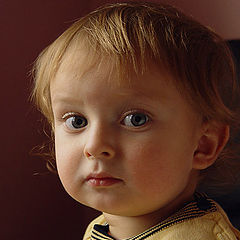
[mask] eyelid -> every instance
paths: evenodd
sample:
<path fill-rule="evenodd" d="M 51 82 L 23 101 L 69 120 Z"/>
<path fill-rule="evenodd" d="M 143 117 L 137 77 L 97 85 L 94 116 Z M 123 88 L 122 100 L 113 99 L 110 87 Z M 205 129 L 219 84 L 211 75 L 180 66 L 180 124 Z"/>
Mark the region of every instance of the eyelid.
<path fill-rule="evenodd" d="M 66 112 L 61 118 L 61 119 L 64 123 L 65 127 L 66 127 L 67 131 L 73 133 L 78 132 L 85 128 L 87 124 L 88 122 L 88 121 L 83 115 L 76 112 Z M 75 117 L 79 117 L 86 120 L 83 121 L 86 123 L 85 125 L 84 123 L 84 126 L 79 127 L 73 126 L 69 126 L 69 119 L 70 121 L 72 120 L 70 119 Z M 74 123 L 72 122 L 71 121 L 70 125 Z"/>
<path fill-rule="evenodd" d="M 148 117 L 148 121 L 149 123 L 152 119 L 152 118 L 151 114 L 148 111 L 141 109 L 135 108 L 137 109 L 131 109 L 125 112 L 120 114 L 121 118 L 120 116 L 120 122 L 122 122 L 128 115 L 136 113 L 140 113 L 144 114 Z M 67 112 L 62 115 L 61 119 L 64 120 L 68 119 L 70 117 L 78 115 L 79 116 L 83 116 L 83 115 L 76 112 L 72 112 L 74 111 L 70 112 Z"/>
<path fill-rule="evenodd" d="M 67 112 L 65 113 L 64 113 L 62 117 L 61 116 L 62 120 L 64 120 L 68 118 L 76 115 L 81 116 L 82 116 L 82 115 L 76 112 Z"/>
<path fill-rule="evenodd" d="M 128 110 L 126 113 L 125 111 L 122 115 L 124 116 L 121 118 L 124 118 L 129 115 L 132 114 L 137 113 L 141 113 L 146 115 L 150 118 L 151 118 L 151 114 L 147 111 L 142 109 L 132 109 Z"/>
<path fill-rule="evenodd" d="M 129 111 L 123 113 L 120 119 L 120 122 L 122 122 L 127 116 L 131 114 L 140 113 L 146 115 L 148 117 L 148 121 L 149 123 L 152 119 L 152 115 L 147 111 L 142 109 L 132 109 L 128 110 Z"/>

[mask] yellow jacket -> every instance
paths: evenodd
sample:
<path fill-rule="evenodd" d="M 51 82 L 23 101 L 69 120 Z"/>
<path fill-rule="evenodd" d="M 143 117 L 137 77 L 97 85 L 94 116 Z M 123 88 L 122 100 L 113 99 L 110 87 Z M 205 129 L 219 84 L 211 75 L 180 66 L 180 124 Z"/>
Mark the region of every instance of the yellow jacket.
<path fill-rule="evenodd" d="M 240 239 L 240 233 L 237 229 L 233 227 L 223 209 L 214 201 L 205 197 L 201 197 L 196 200 L 191 202 L 174 214 L 162 222 L 138 235 L 128 239 L 129 240 L 235 240 Z M 89 225 L 84 236 L 83 240 L 113 240 L 114 238 L 108 235 L 108 225 L 105 220 L 103 215 L 101 215 L 92 222 Z"/>

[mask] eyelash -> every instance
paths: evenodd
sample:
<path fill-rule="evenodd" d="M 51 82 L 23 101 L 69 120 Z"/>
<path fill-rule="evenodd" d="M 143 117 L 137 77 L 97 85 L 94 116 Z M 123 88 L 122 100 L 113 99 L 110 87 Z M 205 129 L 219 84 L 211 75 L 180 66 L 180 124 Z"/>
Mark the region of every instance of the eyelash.
<path fill-rule="evenodd" d="M 64 121 L 65 126 L 69 129 L 74 130 L 72 131 L 77 130 L 84 128 L 87 124 L 88 123 L 86 118 L 79 114 L 80 113 L 72 112 L 68 112 L 64 114 L 61 119 Z M 85 123 L 86 123 L 83 127 L 77 128 L 67 126 L 67 121 L 73 117 L 81 117 L 81 118 L 86 120 Z"/>
<path fill-rule="evenodd" d="M 150 114 L 145 111 L 146 110 L 136 109 L 132 109 L 128 111 L 119 115 L 121 116 L 119 117 L 120 121 L 119 122 L 126 127 L 132 128 L 136 128 L 135 129 L 143 127 L 151 121 L 151 119 Z M 144 116 L 146 121 L 142 125 L 138 126 L 137 126 L 133 124 L 131 125 L 133 126 L 129 126 L 125 124 L 123 124 L 125 120 L 126 121 L 131 121 L 134 114 L 136 115 L 137 114 Z M 61 119 L 65 122 L 65 125 L 67 125 L 67 120 L 71 118 L 72 117 L 81 117 L 85 119 L 87 124 L 82 127 L 76 128 L 72 127 L 72 130 L 77 130 L 82 129 L 88 124 L 87 122 L 87 118 L 86 118 L 80 114 L 76 112 L 68 112 L 64 114 L 63 115 Z M 131 116 L 132 114 L 132 117 L 130 117 L 127 119 L 128 116 Z M 65 126 L 68 128 L 71 128 L 67 126 Z"/>
<path fill-rule="evenodd" d="M 79 113 L 75 112 L 66 112 L 66 114 L 65 112 L 61 118 L 62 120 L 66 120 L 68 118 L 73 116 L 80 115 Z"/>
<path fill-rule="evenodd" d="M 142 114 L 146 116 L 147 118 L 147 122 L 146 122 L 147 124 L 150 120 L 151 122 L 151 118 L 149 113 L 144 110 L 140 109 L 130 109 L 130 110 L 122 114 L 120 114 L 124 117 L 120 117 L 120 123 L 121 123 L 125 120 L 127 116 L 137 114 Z M 140 125 L 139 127 L 141 127 Z"/>

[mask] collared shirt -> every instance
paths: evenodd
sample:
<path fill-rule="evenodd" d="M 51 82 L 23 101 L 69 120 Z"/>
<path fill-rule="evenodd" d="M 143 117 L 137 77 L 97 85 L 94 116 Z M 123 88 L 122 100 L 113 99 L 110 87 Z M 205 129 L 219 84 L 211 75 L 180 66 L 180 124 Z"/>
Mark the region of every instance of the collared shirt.
<path fill-rule="evenodd" d="M 128 240 L 235 240 L 240 239 L 240 232 L 235 228 L 231 224 L 222 208 L 217 203 L 203 195 L 197 194 L 194 201 L 192 201 L 175 213 L 169 217 L 167 219 L 152 227 L 142 233 L 127 239 Z M 103 214 L 90 224 L 83 239 L 84 240 L 114 240 L 114 238 L 108 234 L 109 230 L 109 225 L 105 220 Z"/>

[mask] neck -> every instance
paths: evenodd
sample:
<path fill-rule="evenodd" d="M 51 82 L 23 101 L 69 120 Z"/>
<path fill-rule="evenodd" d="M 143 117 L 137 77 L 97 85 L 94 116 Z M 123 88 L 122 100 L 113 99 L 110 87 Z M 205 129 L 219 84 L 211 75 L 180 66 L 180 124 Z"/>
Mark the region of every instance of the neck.
<path fill-rule="evenodd" d="M 110 235 L 119 240 L 122 239 L 126 239 L 137 235 L 141 233 L 159 223 L 164 220 L 175 212 L 183 206 L 187 202 L 193 199 L 193 192 L 186 195 L 180 195 L 168 205 L 158 210 L 144 215 L 136 216 L 124 216 L 114 215 L 106 213 L 103 213 L 105 218 L 109 225 L 109 229 Z"/>

